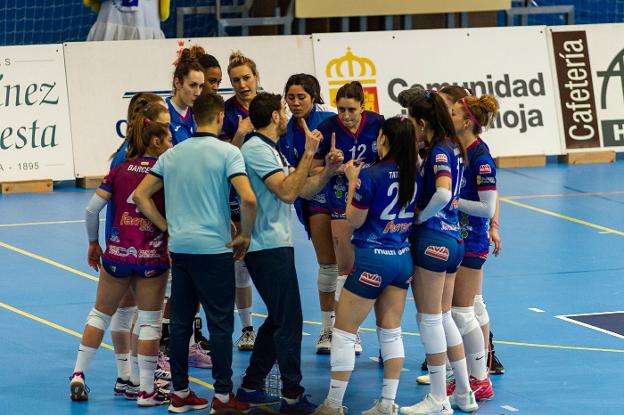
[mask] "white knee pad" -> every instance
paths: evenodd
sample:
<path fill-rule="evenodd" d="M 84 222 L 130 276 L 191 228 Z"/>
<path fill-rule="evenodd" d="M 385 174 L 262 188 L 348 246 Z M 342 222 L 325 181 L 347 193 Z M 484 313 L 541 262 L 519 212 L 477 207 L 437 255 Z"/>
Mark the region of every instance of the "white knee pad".
<path fill-rule="evenodd" d="M 486 304 L 484 303 L 482 295 L 476 295 L 474 302 L 474 307 L 476 318 L 480 326 L 484 326 L 488 324 L 490 320 L 489 315 L 486 308 Z"/>
<path fill-rule="evenodd" d="M 99 311 L 94 308 L 92 308 L 88 315 L 87 319 L 86 324 L 101 330 L 105 332 L 111 322 L 112 316 L 103 313 Z"/>
<path fill-rule="evenodd" d="M 405 356 L 404 347 L 401 332 L 401 327 L 390 329 L 388 329 L 377 327 L 377 334 L 380 346 L 381 355 L 384 362 L 391 359 L 404 358 Z"/>
<path fill-rule="evenodd" d="M 337 283 L 337 264 L 332 264 L 330 265 L 321 265 L 319 266 L 317 282 L 318 288 L 320 292 L 331 293 L 336 291 Z"/>
<path fill-rule="evenodd" d="M 452 307 L 451 311 L 452 317 L 462 337 L 475 330 L 480 330 L 480 326 L 476 318 L 474 307 Z"/>
<path fill-rule="evenodd" d="M 161 337 L 162 322 L 161 311 L 152 311 L 138 310 L 138 317 L 135 326 L 139 328 L 138 336 L 140 340 L 159 340 Z"/>
<path fill-rule="evenodd" d="M 245 264 L 244 261 L 235 261 L 235 284 L 236 288 L 246 288 L 251 286 L 252 282 L 251 277 Z"/>
<path fill-rule="evenodd" d="M 446 341 L 448 347 L 453 347 L 462 344 L 462 338 L 460 333 L 453 319 L 450 311 L 442 313 L 442 320 Z"/>
<path fill-rule="evenodd" d="M 331 363 L 331 371 L 353 371 L 355 363 L 355 348 L 356 334 L 349 333 L 339 329 L 334 328 L 332 332 Z"/>
<path fill-rule="evenodd" d="M 341 292 L 344 286 L 347 279 L 348 275 L 339 275 L 337 278 L 336 282 L 335 295 L 335 301 L 338 302 L 340 297 Z"/>
<path fill-rule="evenodd" d="M 428 354 L 437 354 L 446 352 L 447 347 L 444 329 L 442 321 L 442 314 L 440 313 L 435 314 L 419 313 L 420 317 L 420 325 L 421 339 L 424 345 L 425 351 Z"/>
<path fill-rule="evenodd" d="M 132 326 L 133 320 L 137 309 L 137 306 L 118 308 L 114 315 L 112 317 L 111 323 L 110 325 L 111 331 L 120 332 L 130 332 Z"/>

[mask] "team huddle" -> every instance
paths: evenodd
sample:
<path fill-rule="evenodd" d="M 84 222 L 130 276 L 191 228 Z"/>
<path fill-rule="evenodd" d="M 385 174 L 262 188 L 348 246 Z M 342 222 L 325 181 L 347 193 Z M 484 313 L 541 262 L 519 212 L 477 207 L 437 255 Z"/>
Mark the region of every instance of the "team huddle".
<path fill-rule="evenodd" d="M 235 95 L 224 102 L 217 91 L 223 75 L 218 61 L 198 46 L 183 50 L 176 64 L 171 98 L 141 92 L 130 101 L 125 142 L 111 158 L 111 168 L 86 208 L 89 265 L 100 273 L 95 304 L 88 316 L 70 383 L 70 397 L 75 401 L 89 400 L 85 376 L 107 328 L 111 328 L 118 373 L 113 392 L 146 407 L 167 404 L 171 413 L 208 408 L 209 402 L 189 389 L 188 367 L 212 368 L 215 389 L 210 411 L 248 411 L 255 406 L 278 405 L 280 414 L 346 414 L 343 399 L 358 355 L 363 351 L 357 330 L 374 307 L 384 381 L 376 404 L 362 414 L 453 414 L 453 408 L 472 413 L 494 394 L 489 376 L 492 357 L 489 318 L 482 295 L 483 266 L 493 243 L 495 256 L 500 252 L 496 168 L 487 145 L 479 137 L 499 112 L 495 96 L 475 96 L 460 86 L 447 86 L 438 91 L 413 88 L 400 93 L 399 102 L 409 115 L 389 117 L 364 109 L 365 93 L 359 82 L 346 83 L 337 91 L 335 109 L 324 104 L 316 77 L 304 73 L 289 77 L 283 95 L 258 91 L 259 72 L 254 62 L 237 51 L 231 55 L 227 70 Z M 321 326 L 315 353 L 331 355 L 331 378 L 327 397 L 317 405 L 311 402 L 302 385 L 301 356 L 303 318 L 291 229 L 291 204 L 313 244 L 317 261 Z M 419 377 L 418 382 L 432 385 L 423 401 L 400 407 L 395 403 L 404 356 L 401 322 L 410 285 L 418 312 L 416 318 L 425 351 L 428 375 Z M 243 328 L 237 346 L 252 353 L 240 387 L 234 394 L 232 358 L 235 307 Z M 256 333 L 252 323 L 252 282 L 269 314 Z M 265 391 L 265 379 L 277 362 L 283 386 L 279 397 Z M 99 212 L 106 207 L 105 250 L 99 245 Z M 201 334 L 200 306 L 204 310 L 209 340 Z"/>

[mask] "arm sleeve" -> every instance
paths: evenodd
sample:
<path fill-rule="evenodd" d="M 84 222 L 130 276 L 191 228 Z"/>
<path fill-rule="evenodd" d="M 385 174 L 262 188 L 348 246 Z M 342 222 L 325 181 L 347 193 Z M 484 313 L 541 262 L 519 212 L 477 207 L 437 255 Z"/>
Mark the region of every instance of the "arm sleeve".
<path fill-rule="evenodd" d="M 230 154 L 229 152 L 226 168 L 226 174 L 229 180 L 239 175 L 246 175 L 245 163 L 241 151 L 235 147 L 230 149 Z"/>
<path fill-rule="evenodd" d="M 425 207 L 419 214 L 418 219 L 421 223 L 424 222 L 434 216 L 448 204 L 452 197 L 451 191 L 445 188 L 437 187 L 435 192 L 432 196 L 429 202 Z"/>
<path fill-rule="evenodd" d="M 373 183 L 365 169 L 360 172 L 357 183 L 356 190 L 351 201 L 351 205 L 359 209 L 364 210 L 370 209 L 369 208 L 373 198 Z"/>
<path fill-rule="evenodd" d="M 86 227 L 88 239 L 90 241 L 98 241 L 99 225 L 99 214 L 101 210 L 105 207 L 108 202 L 103 198 L 96 193 L 92 197 L 89 202 L 85 210 Z"/>
<path fill-rule="evenodd" d="M 156 162 L 151 168 L 150 170 L 150 174 L 162 179 L 164 176 L 164 166 L 166 153 L 160 156 Z"/>
<path fill-rule="evenodd" d="M 490 219 L 494 215 L 496 208 L 496 204 L 497 194 L 496 190 L 487 190 L 483 191 L 478 191 L 479 201 L 474 201 L 459 198 L 459 209 L 464 212 L 472 216 Z"/>

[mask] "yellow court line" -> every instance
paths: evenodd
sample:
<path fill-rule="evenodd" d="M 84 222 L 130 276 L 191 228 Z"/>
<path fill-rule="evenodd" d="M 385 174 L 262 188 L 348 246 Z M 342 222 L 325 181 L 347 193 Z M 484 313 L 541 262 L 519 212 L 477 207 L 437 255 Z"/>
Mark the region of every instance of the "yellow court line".
<path fill-rule="evenodd" d="M 64 270 L 94 281 L 99 281 L 99 278 L 95 277 L 91 275 L 62 264 L 39 255 L 5 243 L 0 241 L 0 246 L 13 251 L 21 254 L 41 261 L 48 264 Z"/>
<path fill-rule="evenodd" d="M 596 192 L 574 193 L 548 194 L 535 194 L 523 195 L 505 196 L 504 199 L 528 199 L 549 198 L 572 197 L 580 197 L 601 196 L 616 195 L 620 195 L 624 194 L 624 191 L 614 191 L 612 192 Z"/>
<path fill-rule="evenodd" d="M 98 281 L 97 278 L 72 268 L 30 252 L 12 246 L 0 241 L 0 246 L 44 262 L 57 267 L 92 280 Z M 543 345 L 526 343 L 512 342 L 506 342 L 495 339 L 494 343 L 499 344 L 505 344 L 529 347 L 536 347 L 562 349 L 597 351 L 624 352 L 624 350 L 612 349 L 587 348 L 583 347 L 556 345 Z M 513 201 L 506 201 L 507 203 L 518 204 L 533 210 L 542 211 L 541 209 L 536 208 Z M 305 320 L 304 323 L 314 325 L 321 325 L 320 322 Z M 413 336 L 418 336 L 421 334 L 414 332 L 403 332 L 403 334 Z M 362 327 L 360 330 L 364 331 L 375 332 L 376 329 Z M 554 216 L 566 218 L 569 218 L 552 212 L 545 211 Z M 253 313 L 254 316 L 266 318 L 266 314 Z M 601 227 L 614 233 L 618 233 L 624 236 L 624 233 Z M 571 217 L 572 221 L 586 224 Z M 596 227 L 600 225 L 588 224 Z M 196 383 L 204 385 L 198 380 Z M 505 201 L 502 197 L 501 201 Z"/>
<path fill-rule="evenodd" d="M 624 237 L 624 232 L 609 228 L 589 222 L 579 219 L 557 213 L 543 209 L 505 198 L 503 196 L 500 201 L 521 207 L 541 213 L 547 215 L 555 217 L 569 221 L 586 226 L 603 231 L 619 235 Z"/>
<path fill-rule="evenodd" d="M 54 221 L 34 222 L 18 223 L 0 224 L 0 228 L 17 227 L 29 226 L 46 225 L 69 224 L 79 223 L 83 223 L 86 221 L 84 220 L 76 220 Z M 100 223 L 106 220 L 104 219 L 100 219 Z"/>
<path fill-rule="evenodd" d="M 0 307 L 4 308 L 15 313 L 24 317 L 28 318 L 55 329 L 71 335 L 78 338 L 82 338 L 82 334 L 47 320 L 4 303 L 0 302 Z M 189 380 L 197 384 L 205 387 L 210 389 L 214 389 L 212 384 L 203 381 L 199 379 L 193 377 L 189 377 Z M 113 346 L 106 343 L 102 342 L 101 347 L 111 350 L 114 350 Z"/>

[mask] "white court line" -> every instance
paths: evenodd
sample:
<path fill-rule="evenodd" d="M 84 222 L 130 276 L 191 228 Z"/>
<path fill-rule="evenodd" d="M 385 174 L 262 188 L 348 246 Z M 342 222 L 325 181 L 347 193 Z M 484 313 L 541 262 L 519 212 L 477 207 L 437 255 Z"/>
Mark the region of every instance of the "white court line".
<path fill-rule="evenodd" d="M 604 329 L 582 322 L 578 321 L 568 318 L 569 317 L 579 316 L 600 315 L 616 313 L 624 313 L 620 311 L 618 312 L 606 312 L 585 314 L 567 315 L 561 315 L 555 316 L 555 318 L 585 327 L 608 335 L 622 339 L 624 339 L 624 336 L 614 332 Z"/>
<path fill-rule="evenodd" d="M 500 407 L 505 410 L 507 410 L 511 412 L 516 412 L 520 411 L 518 409 L 508 405 L 501 405 Z"/>
<path fill-rule="evenodd" d="M 539 308 L 532 307 L 528 308 L 528 310 L 538 313 L 544 313 L 544 310 L 543 310 Z"/>

